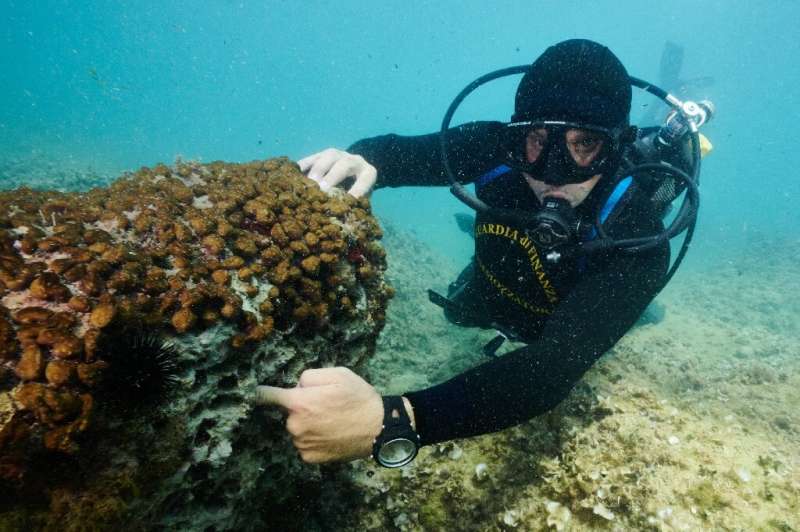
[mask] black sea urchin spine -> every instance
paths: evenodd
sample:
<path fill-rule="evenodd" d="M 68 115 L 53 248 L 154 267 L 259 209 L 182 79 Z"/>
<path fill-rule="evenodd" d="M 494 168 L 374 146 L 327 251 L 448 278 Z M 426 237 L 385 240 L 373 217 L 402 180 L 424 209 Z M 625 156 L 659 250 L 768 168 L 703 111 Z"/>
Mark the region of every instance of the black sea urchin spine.
<path fill-rule="evenodd" d="M 178 364 L 179 352 L 175 345 L 165 341 L 160 334 L 140 330 L 124 331 L 110 339 L 105 350 L 106 359 L 110 365 L 106 382 L 110 395 L 117 401 L 141 405 L 150 405 L 163 401 L 179 381 L 178 374 Z"/>

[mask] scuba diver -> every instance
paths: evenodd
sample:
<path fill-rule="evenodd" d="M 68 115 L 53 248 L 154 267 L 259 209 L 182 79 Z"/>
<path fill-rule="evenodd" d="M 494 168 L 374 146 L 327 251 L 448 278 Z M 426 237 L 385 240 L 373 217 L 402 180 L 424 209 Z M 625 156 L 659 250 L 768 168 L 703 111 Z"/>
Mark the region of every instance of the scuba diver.
<path fill-rule="evenodd" d="M 674 273 L 690 242 L 698 209 L 698 179 L 701 154 L 710 146 L 698 130 L 714 111 L 709 102 L 684 102 L 656 87 L 631 76 L 610 49 L 589 40 L 573 39 L 551 46 L 531 65 L 504 69 L 485 75 L 466 87 L 449 108 L 438 134 L 406 137 L 392 134 L 358 141 L 346 151 L 328 149 L 299 161 L 300 167 L 325 190 L 351 179 L 350 194 L 365 195 L 374 186 L 450 186 L 455 195 L 476 211 L 474 258 L 444 295 L 429 291 L 431 301 L 443 307 L 446 318 L 457 325 L 498 330 L 498 335 L 483 349 L 490 359 L 441 384 L 395 396 L 382 396 L 369 384 L 346 368 L 309 369 L 302 373 L 296 388 L 257 387 L 255 403 L 281 405 L 288 413 L 286 425 L 303 460 L 312 463 L 348 460 L 372 455 L 383 467 L 399 467 L 413 460 L 420 446 L 497 431 L 545 413 L 563 401 L 585 372 L 629 330 Z M 511 122 L 473 122 L 450 128 L 450 119 L 467 94 L 490 80 L 521 73 Z M 673 109 L 664 126 L 639 129 L 629 125 L 633 84 L 664 100 Z M 527 344 L 499 357 L 495 352 L 506 337 Z M 685 232 L 683 245 L 670 268 L 670 238 Z M 683 203 L 672 213 L 671 205 L 682 195 Z M 468 192 L 463 183 L 474 183 L 475 194 Z"/>

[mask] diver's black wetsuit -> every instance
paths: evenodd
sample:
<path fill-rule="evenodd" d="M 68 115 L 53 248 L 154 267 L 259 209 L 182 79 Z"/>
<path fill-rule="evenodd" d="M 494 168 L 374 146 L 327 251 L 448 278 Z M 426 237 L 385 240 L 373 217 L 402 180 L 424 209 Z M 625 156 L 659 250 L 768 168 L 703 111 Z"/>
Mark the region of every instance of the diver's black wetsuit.
<path fill-rule="evenodd" d="M 615 251 L 549 264 L 520 228 L 493 220 L 482 214 L 477 217 L 475 232 L 475 258 L 470 270 L 461 275 L 469 281 L 450 295 L 461 310 L 448 312 L 449 318 L 459 324 L 489 327 L 493 324 L 513 333 L 529 345 L 481 365 L 431 388 L 404 394 L 413 404 L 418 431 L 424 444 L 497 431 L 546 412 L 562 401 L 582 375 L 632 327 L 662 286 L 669 263 L 669 243 L 639 254 Z M 491 206 L 537 210 L 541 206 L 522 176 L 513 170 L 492 177 L 491 171 L 503 163 L 492 150 L 501 124 L 481 121 L 454 128 L 449 136 L 453 169 L 460 180 L 476 182 L 477 196 Z M 412 137 L 389 135 L 358 141 L 348 151 L 359 154 L 378 169 L 378 186 L 437 185 L 450 184 L 440 162 L 438 134 Z M 635 184 L 629 188 L 604 227 L 611 236 L 617 239 L 653 235 L 664 230 L 660 218 L 652 212 L 647 195 Z M 613 181 L 604 177 L 584 202 L 575 209 L 578 215 L 592 222 L 610 194 Z"/>

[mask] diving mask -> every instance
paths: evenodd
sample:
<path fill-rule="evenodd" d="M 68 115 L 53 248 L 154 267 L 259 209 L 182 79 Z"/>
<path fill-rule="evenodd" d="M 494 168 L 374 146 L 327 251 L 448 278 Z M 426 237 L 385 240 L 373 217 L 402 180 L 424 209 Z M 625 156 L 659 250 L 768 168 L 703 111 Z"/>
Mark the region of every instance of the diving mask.
<path fill-rule="evenodd" d="M 614 172 L 618 166 L 622 144 L 635 135 L 635 129 L 630 127 L 611 129 L 593 125 L 562 121 L 531 120 L 508 124 L 503 134 L 503 150 L 508 165 L 550 185 L 559 186 L 570 183 L 579 183 L 585 181 L 598 174 L 606 175 Z"/>

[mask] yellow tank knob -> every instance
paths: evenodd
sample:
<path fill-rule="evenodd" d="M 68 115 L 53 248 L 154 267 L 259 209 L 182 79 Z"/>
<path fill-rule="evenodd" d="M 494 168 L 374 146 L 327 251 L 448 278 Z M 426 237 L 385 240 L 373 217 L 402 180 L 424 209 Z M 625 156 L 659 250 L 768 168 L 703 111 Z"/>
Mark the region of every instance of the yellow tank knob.
<path fill-rule="evenodd" d="M 713 146 L 709 139 L 699 132 L 699 137 L 701 157 L 704 157 L 713 150 Z"/>

